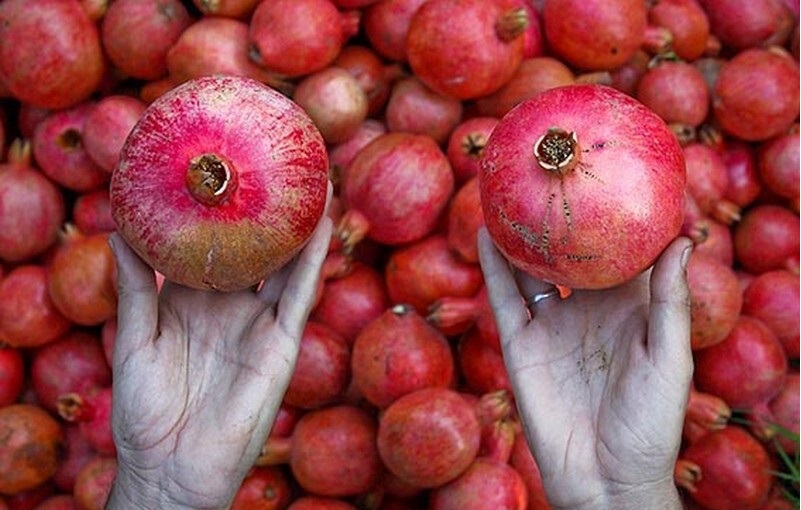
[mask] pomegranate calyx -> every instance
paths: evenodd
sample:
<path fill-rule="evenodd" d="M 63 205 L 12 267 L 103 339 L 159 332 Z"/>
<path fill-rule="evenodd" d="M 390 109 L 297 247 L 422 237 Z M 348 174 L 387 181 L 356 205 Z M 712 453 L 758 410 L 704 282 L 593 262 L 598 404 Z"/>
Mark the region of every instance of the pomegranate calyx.
<path fill-rule="evenodd" d="M 31 141 L 27 139 L 17 138 L 9 145 L 6 157 L 8 163 L 20 167 L 30 167 L 32 159 L 32 146 Z"/>
<path fill-rule="evenodd" d="M 534 145 L 533 150 L 534 155 L 540 167 L 547 171 L 561 175 L 565 175 L 569 170 L 573 169 L 578 162 L 579 157 L 578 142 L 576 133 L 567 131 L 557 127 L 551 127 L 547 133 L 538 138 Z"/>
<path fill-rule="evenodd" d="M 86 411 L 88 411 L 86 402 L 80 394 L 72 392 L 59 396 L 57 403 L 57 410 L 59 415 L 66 421 L 71 422 L 87 421 L 90 417 Z"/>
<path fill-rule="evenodd" d="M 205 153 L 192 159 L 187 169 L 186 178 L 187 187 L 194 198 L 204 205 L 211 206 L 219 205 L 229 196 L 234 187 L 235 179 L 229 163 L 216 154 Z"/>
<path fill-rule="evenodd" d="M 483 133 L 475 132 L 465 135 L 461 142 L 461 146 L 463 153 L 474 159 L 479 159 L 487 142 L 487 136 Z"/>
<path fill-rule="evenodd" d="M 513 9 L 502 14 L 498 19 L 495 26 L 495 30 L 498 37 L 505 42 L 510 42 L 523 34 L 529 23 L 528 14 L 524 7 Z"/>

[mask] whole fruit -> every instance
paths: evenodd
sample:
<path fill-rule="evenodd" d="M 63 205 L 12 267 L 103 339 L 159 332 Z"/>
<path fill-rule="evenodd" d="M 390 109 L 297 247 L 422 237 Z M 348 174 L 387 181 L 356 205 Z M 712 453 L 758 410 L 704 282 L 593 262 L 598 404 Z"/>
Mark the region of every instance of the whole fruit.
<path fill-rule="evenodd" d="M 189 287 L 226 291 L 249 288 L 289 261 L 304 246 L 322 215 L 326 201 L 328 164 L 324 140 L 307 114 L 291 100 L 259 82 L 246 77 L 217 75 L 190 80 L 166 93 L 148 107 L 128 137 L 110 185 L 112 212 L 120 234 L 145 261 L 168 279 Z"/>
<path fill-rule="evenodd" d="M 8 405 L 0 408 L 0 494 L 15 494 L 35 487 L 43 483 L 56 472 L 59 462 L 59 451 L 63 436 L 62 427 L 52 416 L 39 406 L 21 403 Z"/>
<path fill-rule="evenodd" d="M 538 278 L 573 288 L 596 289 L 612 287 L 631 279 L 648 267 L 679 232 L 683 219 L 686 174 L 681 146 L 662 120 L 645 106 L 618 90 L 603 85 L 570 85 L 551 89 L 525 101 L 504 116 L 495 128 L 484 150 L 479 177 L 483 214 L 488 231 L 501 252 L 515 265 Z"/>
<path fill-rule="evenodd" d="M 0 82 L 20 101 L 46 108 L 61 109 L 74 105 L 86 99 L 99 87 L 104 71 L 104 61 L 100 37 L 96 24 L 91 20 L 79 2 L 60 0 L 43 0 L 37 1 L 34 9 L 27 0 L 6 0 L 0 3 Z"/>

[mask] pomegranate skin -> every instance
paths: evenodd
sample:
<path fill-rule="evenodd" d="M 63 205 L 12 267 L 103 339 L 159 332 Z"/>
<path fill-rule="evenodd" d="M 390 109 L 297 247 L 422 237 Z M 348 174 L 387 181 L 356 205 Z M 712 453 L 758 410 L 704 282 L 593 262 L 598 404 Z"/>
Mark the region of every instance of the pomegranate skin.
<path fill-rule="evenodd" d="M 647 17 L 645 3 L 640 0 L 546 0 L 542 12 L 546 40 L 552 51 L 568 63 L 581 69 L 592 70 L 608 70 L 620 67 L 630 59 L 640 46 L 645 33 Z"/>
<path fill-rule="evenodd" d="M 798 116 L 799 108 L 799 65 L 788 53 L 777 49 L 752 48 L 740 52 L 724 64 L 719 74 L 713 90 L 712 103 L 714 115 L 725 133 L 747 141 L 759 141 L 766 140 L 787 131 Z"/>
<path fill-rule="evenodd" d="M 526 510 L 528 501 L 526 487 L 522 478 L 515 468 L 505 462 L 487 458 L 477 458 L 466 471 L 455 480 L 432 491 L 430 506 L 431 510 L 492 510 L 496 509 L 513 510 Z"/>
<path fill-rule="evenodd" d="M 296 104 L 259 82 L 246 77 L 217 75 L 190 80 L 166 93 L 149 106 L 129 135 L 112 178 L 110 192 L 113 216 L 119 232 L 145 261 L 168 279 L 190 287 L 226 291 L 248 288 L 285 264 L 305 245 L 323 213 L 326 199 L 328 163 L 324 141 L 308 115 Z M 217 187 L 204 187 L 202 180 L 210 177 Z"/>
<path fill-rule="evenodd" d="M 88 98 L 99 87 L 104 71 L 104 64 L 99 33 L 95 24 L 77 1 L 51 0 L 37 1 L 35 10 L 27 0 L 5 0 L 0 5 L 0 80 L 18 100 L 41 107 L 59 109 L 74 105 Z"/>
<path fill-rule="evenodd" d="M 525 11 L 518 8 L 513 0 L 429 0 L 419 7 L 410 20 L 406 41 L 406 54 L 408 62 L 416 77 L 433 90 L 441 94 L 463 100 L 479 98 L 495 91 L 511 79 L 523 59 L 524 43 L 523 33 L 528 22 Z"/>
<path fill-rule="evenodd" d="M 773 270 L 756 275 L 743 292 L 743 313 L 760 319 L 775 333 L 783 345 L 789 359 L 799 359 L 799 279 L 797 274 L 789 270 Z"/>
<path fill-rule="evenodd" d="M 602 85 L 569 85 L 548 90 L 521 103 L 506 115 L 494 129 L 485 148 L 479 175 L 482 207 L 487 228 L 500 251 L 515 265 L 536 277 L 572 288 L 597 289 L 612 287 L 631 279 L 648 267 L 679 232 L 683 221 L 686 177 L 682 148 L 663 120 L 646 107 L 618 90 Z M 571 146 L 568 135 L 573 132 L 577 140 L 565 160 L 548 159 L 547 145 L 535 155 L 534 150 L 540 136 Z"/>

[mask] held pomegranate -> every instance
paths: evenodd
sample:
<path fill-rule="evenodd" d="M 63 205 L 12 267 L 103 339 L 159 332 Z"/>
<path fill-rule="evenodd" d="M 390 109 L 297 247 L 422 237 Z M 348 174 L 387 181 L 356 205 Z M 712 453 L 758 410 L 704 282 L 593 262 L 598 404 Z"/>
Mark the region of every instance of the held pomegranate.
<path fill-rule="evenodd" d="M 502 253 L 515 265 L 536 277 L 572 288 L 598 289 L 611 287 L 631 279 L 648 267 L 679 232 L 683 219 L 686 176 L 682 149 L 664 121 L 645 106 L 618 90 L 606 86 L 581 84 L 550 89 L 520 104 L 506 115 L 495 128 L 484 150 L 479 179 L 484 220 L 491 236 Z"/>
<path fill-rule="evenodd" d="M 308 116 L 292 101 L 257 81 L 245 77 L 217 75 L 195 79 L 174 88 L 150 105 L 131 132 L 111 180 L 112 214 L 123 237 L 141 257 L 166 278 L 186 286 L 226 291 L 250 287 L 289 261 L 304 246 L 323 213 L 326 197 L 328 164 L 324 140 Z"/>

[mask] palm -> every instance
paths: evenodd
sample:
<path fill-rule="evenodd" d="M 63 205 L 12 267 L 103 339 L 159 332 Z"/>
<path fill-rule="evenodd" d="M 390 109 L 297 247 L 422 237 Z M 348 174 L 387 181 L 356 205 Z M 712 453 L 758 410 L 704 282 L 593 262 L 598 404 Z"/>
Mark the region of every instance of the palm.
<path fill-rule="evenodd" d="M 157 479 L 167 479 L 175 497 L 198 507 L 224 507 L 238 487 L 233 481 L 242 479 L 256 458 L 272 424 L 292 372 L 302 331 L 313 300 L 317 276 L 330 236 L 330 222 L 326 222 L 297 261 L 270 277 L 259 292 L 245 291 L 223 293 L 194 290 L 167 281 L 158 295 L 152 273 L 119 238 L 114 240 L 120 274 L 120 314 L 114 357 L 113 425 L 119 461 L 146 479 L 150 473 Z"/>
<path fill-rule="evenodd" d="M 548 299 L 537 305 L 535 317 L 530 322 L 518 288 L 527 296 L 542 288 L 542 283 L 522 274 L 513 276 L 498 254 L 484 245 L 482 265 L 488 274 L 489 289 L 504 348 L 504 356 L 517 399 L 518 408 L 543 478 L 544 485 L 554 506 L 575 508 L 591 502 L 609 490 L 623 492 L 645 485 L 671 480 L 683 415 L 674 407 L 668 407 L 658 402 L 683 402 L 686 398 L 691 368 L 689 349 L 680 345 L 684 327 L 677 321 L 674 328 L 661 319 L 655 320 L 651 306 L 650 271 L 620 287 L 602 291 L 577 291 L 566 300 Z M 671 347 L 660 337 L 673 335 L 679 340 Z"/>

